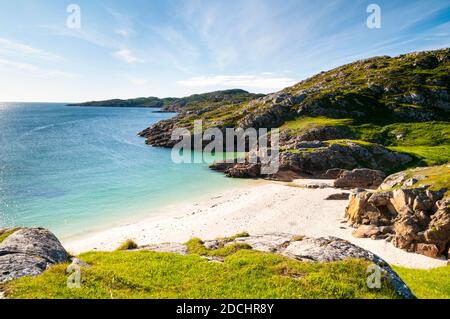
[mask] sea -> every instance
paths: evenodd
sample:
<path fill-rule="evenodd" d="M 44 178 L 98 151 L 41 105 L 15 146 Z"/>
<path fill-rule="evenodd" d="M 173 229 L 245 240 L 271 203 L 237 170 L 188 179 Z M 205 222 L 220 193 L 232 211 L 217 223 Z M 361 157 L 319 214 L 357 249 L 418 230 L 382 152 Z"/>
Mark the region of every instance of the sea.
<path fill-rule="evenodd" d="M 227 178 L 222 174 L 209 170 L 207 161 L 200 163 L 174 163 L 169 149 L 149 147 L 137 133 L 154 123 L 174 116 L 174 114 L 158 113 L 156 109 L 99 107 L 75 107 L 60 103 L 0 103 L 0 228 L 14 226 L 37 226 L 47 228 L 63 239 L 107 228 L 148 217 L 156 211 L 161 211 L 165 206 L 192 201 L 239 185 L 242 181 Z"/>

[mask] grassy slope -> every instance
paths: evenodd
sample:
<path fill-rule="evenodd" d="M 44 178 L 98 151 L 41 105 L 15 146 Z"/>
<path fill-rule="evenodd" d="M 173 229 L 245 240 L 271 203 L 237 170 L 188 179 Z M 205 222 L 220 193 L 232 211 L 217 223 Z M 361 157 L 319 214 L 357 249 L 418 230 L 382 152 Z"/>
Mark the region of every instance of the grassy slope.
<path fill-rule="evenodd" d="M 421 165 L 430 166 L 442 164 L 450 162 L 450 122 L 440 121 L 409 123 L 392 123 L 387 125 L 367 124 L 359 124 L 350 118 L 337 119 L 322 117 L 303 117 L 285 123 L 280 129 L 300 133 L 305 131 L 311 128 L 324 126 L 343 127 L 350 131 L 360 142 L 363 141 L 377 143 L 385 146 L 394 151 L 411 155 L 416 160 L 409 166 L 414 166 Z"/>
<path fill-rule="evenodd" d="M 247 250 L 239 250 L 224 258 L 224 263 L 211 262 L 196 254 L 185 256 L 168 253 L 144 252 L 93 252 L 81 255 L 81 259 L 89 263 L 92 267 L 82 269 L 82 283 L 80 289 L 69 289 L 66 284 L 67 278 L 65 271 L 67 265 L 59 265 L 52 267 L 42 275 L 34 278 L 23 278 L 7 284 L 6 288 L 9 298 L 159 298 L 332 298 L 396 298 L 394 293 L 384 282 L 381 290 L 369 290 L 366 285 L 368 262 L 360 260 L 350 260 L 326 264 L 306 263 L 290 260 L 278 255 Z"/>
<path fill-rule="evenodd" d="M 450 299 L 450 266 L 429 270 L 422 270 L 408 269 L 400 267 L 393 267 L 394 269 L 411 289 L 418 298 L 427 299 Z"/>

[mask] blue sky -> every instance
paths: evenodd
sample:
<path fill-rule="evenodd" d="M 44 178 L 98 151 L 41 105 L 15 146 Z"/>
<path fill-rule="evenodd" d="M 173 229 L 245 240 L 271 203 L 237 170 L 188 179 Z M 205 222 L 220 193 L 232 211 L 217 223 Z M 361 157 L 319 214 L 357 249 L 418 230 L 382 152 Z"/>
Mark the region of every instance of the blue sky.
<path fill-rule="evenodd" d="M 411 51 L 450 47 L 450 0 L 335 0 L 286 0 L 282 1 L 270 0 L 128 0 L 77 0 L 65 1 L 43 0 L 0 0 L 0 101 L 59 101 L 63 102 L 146 96 L 181 96 L 215 90 L 239 87 L 254 92 L 269 93 L 290 85 L 316 73 L 359 59 L 377 55 L 395 55 Z M 381 7 L 381 29 L 369 29 L 366 24 L 367 16 L 366 8 L 373 2 Z M 81 29 L 67 28 L 67 6 L 76 3 L 81 9 Z"/>

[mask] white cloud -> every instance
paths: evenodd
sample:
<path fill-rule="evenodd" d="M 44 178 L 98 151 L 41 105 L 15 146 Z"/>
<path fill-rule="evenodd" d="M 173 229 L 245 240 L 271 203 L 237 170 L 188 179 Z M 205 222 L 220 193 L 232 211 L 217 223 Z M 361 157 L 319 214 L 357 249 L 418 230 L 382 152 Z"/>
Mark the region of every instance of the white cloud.
<path fill-rule="evenodd" d="M 142 86 L 148 83 L 147 79 L 135 77 L 128 77 L 128 80 L 134 85 L 138 86 Z"/>
<path fill-rule="evenodd" d="M 78 75 L 57 70 L 48 69 L 44 69 L 31 64 L 19 62 L 7 59 L 0 58 L 0 67 L 3 66 L 7 68 L 16 70 L 22 72 L 24 72 L 42 77 L 61 78 L 74 78 Z"/>
<path fill-rule="evenodd" d="M 0 38 L 0 51 L 16 54 L 36 57 L 45 60 L 52 61 L 61 59 L 60 57 L 54 54 L 32 47 L 28 45 L 12 41 L 4 38 Z"/>
<path fill-rule="evenodd" d="M 122 36 L 126 38 L 127 36 L 128 38 L 132 31 L 132 30 L 124 28 L 120 28 L 122 29 L 117 29 L 116 28 L 115 33 Z"/>
<path fill-rule="evenodd" d="M 270 90 L 279 90 L 293 85 L 297 82 L 291 78 L 285 77 L 246 75 L 216 75 L 214 76 L 205 76 L 195 77 L 185 80 L 176 82 L 181 85 L 188 87 L 235 87 L 239 88 L 243 87 Z"/>
<path fill-rule="evenodd" d="M 128 49 L 122 49 L 113 53 L 113 56 L 120 60 L 129 64 L 141 63 L 144 61 L 133 55 L 133 53 Z"/>

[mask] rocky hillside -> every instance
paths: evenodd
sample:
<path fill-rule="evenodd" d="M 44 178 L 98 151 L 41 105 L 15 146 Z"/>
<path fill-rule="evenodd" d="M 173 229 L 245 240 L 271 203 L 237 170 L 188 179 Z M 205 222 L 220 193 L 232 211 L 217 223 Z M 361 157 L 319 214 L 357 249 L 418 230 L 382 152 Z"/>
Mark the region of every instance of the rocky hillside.
<path fill-rule="evenodd" d="M 354 193 L 351 197 L 346 213 L 347 220 L 356 228 L 354 236 L 363 238 L 384 239 L 390 241 L 399 248 L 433 257 L 445 256 L 450 259 L 450 164 L 440 166 L 414 169 L 397 173 L 386 178 L 379 188 L 375 191 L 363 191 Z"/>
<path fill-rule="evenodd" d="M 237 89 L 232 90 L 216 91 L 202 94 L 198 94 L 187 97 L 179 98 L 165 98 L 161 99 L 156 97 L 140 98 L 125 100 L 117 99 L 102 101 L 94 101 L 76 104 L 70 104 L 70 106 L 84 106 L 107 107 L 129 107 L 152 108 L 161 108 L 161 112 L 179 112 L 190 109 L 201 109 L 213 106 L 219 106 L 223 104 L 238 104 L 263 96 L 258 94 L 253 94 L 243 90 Z"/>
<path fill-rule="evenodd" d="M 380 169 L 389 174 L 404 167 L 421 164 L 434 165 L 450 162 L 450 48 L 441 50 L 414 53 L 393 57 L 379 57 L 358 61 L 317 75 L 279 92 L 241 103 L 212 105 L 202 108 L 186 108 L 175 118 L 158 123 L 140 133 L 150 146 L 171 147 L 177 142 L 171 140 L 171 133 L 176 128 L 192 129 L 193 121 L 202 118 L 205 129 L 212 127 L 224 130 L 229 127 L 256 128 L 281 128 L 282 168 L 296 173 L 320 174 L 330 168 L 340 168 L 351 169 L 361 167 Z M 251 175 L 258 175 L 258 166 L 246 168 L 252 171 Z M 242 173 L 245 167 L 236 167 Z M 249 175 L 244 173 L 235 176 Z"/>

